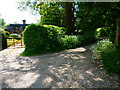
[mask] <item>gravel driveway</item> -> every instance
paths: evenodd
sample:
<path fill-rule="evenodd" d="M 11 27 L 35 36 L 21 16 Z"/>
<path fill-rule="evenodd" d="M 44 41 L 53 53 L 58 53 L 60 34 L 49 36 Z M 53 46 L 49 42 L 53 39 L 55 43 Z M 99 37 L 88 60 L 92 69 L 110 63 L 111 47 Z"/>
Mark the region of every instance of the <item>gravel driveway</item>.
<path fill-rule="evenodd" d="M 1 84 L 3 88 L 78 88 L 85 87 L 89 88 L 93 87 L 102 88 L 119 87 L 120 84 L 118 82 L 118 76 L 114 75 L 115 76 L 109 76 L 106 72 L 102 67 L 101 65 L 100 65 L 95 61 L 91 59 L 92 54 L 89 48 L 91 47 L 89 46 L 85 46 L 86 52 L 83 53 L 79 51 L 83 49 L 84 48 L 79 48 L 66 50 L 61 52 L 44 54 L 45 55 L 31 56 L 27 57 L 19 56 L 19 55 L 23 50 L 24 52 L 24 48 L 9 49 L 9 50 L 4 51 L 0 52 L 0 59 L 1 64 L 0 66 L 1 68 L 0 72 L 2 77 L 1 78 Z"/>

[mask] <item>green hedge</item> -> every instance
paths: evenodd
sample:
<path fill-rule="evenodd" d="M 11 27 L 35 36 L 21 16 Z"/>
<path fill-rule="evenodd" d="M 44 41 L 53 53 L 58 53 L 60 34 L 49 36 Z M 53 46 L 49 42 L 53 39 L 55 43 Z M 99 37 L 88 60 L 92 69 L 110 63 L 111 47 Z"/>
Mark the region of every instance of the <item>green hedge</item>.
<path fill-rule="evenodd" d="M 20 37 L 20 35 L 16 34 L 10 34 L 9 37 Z"/>
<path fill-rule="evenodd" d="M 57 27 L 58 26 L 48 25 L 32 24 L 28 26 L 27 26 L 24 31 L 23 33 L 23 37 L 25 38 L 23 38 L 25 46 L 25 51 L 20 55 L 32 55 L 41 53 L 45 52 L 58 50 L 62 48 L 62 43 L 60 42 L 61 40 L 59 39 L 65 36 L 65 32 L 64 32 L 63 28 Z"/>
<path fill-rule="evenodd" d="M 18 34 L 11 34 L 7 37 L 22 37 Z M 14 38 L 17 40 L 21 40 L 21 38 Z"/>

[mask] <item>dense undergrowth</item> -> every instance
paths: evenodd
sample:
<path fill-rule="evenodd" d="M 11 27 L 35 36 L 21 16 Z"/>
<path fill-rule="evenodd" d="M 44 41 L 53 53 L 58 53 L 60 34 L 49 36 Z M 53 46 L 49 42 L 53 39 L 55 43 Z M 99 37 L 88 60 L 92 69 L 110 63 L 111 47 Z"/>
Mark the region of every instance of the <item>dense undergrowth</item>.
<path fill-rule="evenodd" d="M 97 44 L 93 45 L 91 48 L 93 52 L 93 55 L 99 59 L 103 65 L 106 70 L 112 73 L 120 74 L 120 51 L 115 48 L 115 46 L 111 41 L 107 40 L 101 40 L 103 41 L 98 41 Z"/>

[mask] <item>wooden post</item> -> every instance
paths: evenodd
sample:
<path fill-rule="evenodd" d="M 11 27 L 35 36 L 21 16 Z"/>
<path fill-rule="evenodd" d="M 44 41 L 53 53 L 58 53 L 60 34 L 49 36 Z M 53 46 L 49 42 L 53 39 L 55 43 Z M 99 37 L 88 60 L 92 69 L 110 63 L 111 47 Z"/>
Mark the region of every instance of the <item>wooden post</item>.
<path fill-rule="evenodd" d="M 7 38 L 6 36 L 5 38 L 7 42 L 7 46 L 8 48 L 8 43 Z"/>
<path fill-rule="evenodd" d="M 13 38 L 14 48 L 15 46 L 15 41 L 13 36 L 12 40 Z"/>
<path fill-rule="evenodd" d="M 22 37 L 21 39 L 21 48 L 22 46 Z"/>

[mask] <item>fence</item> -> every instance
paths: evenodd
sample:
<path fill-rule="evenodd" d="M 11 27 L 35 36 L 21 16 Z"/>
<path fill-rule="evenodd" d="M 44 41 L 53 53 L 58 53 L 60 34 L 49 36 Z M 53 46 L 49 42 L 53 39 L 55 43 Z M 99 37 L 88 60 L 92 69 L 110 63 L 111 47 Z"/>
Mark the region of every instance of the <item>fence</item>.
<path fill-rule="evenodd" d="M 22 37 L 6 37 L 7 43 L 7 47 L 11 46 L 15 46 L 14 47 L 18 44 L 20 44 L 21 48 L 23 46 L 22 41 Z M 10 43 L 11 43 L 11 44 L 10 45 Z"/>

